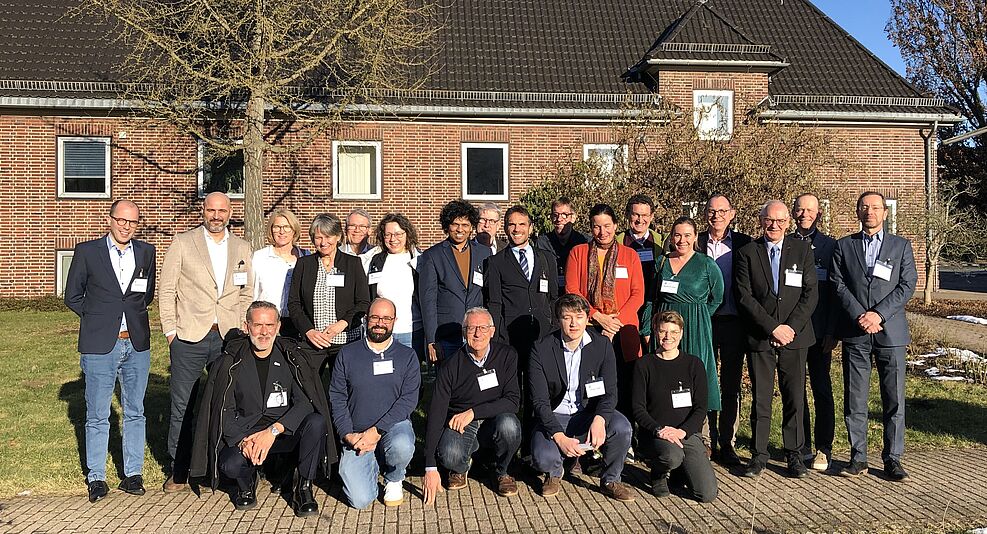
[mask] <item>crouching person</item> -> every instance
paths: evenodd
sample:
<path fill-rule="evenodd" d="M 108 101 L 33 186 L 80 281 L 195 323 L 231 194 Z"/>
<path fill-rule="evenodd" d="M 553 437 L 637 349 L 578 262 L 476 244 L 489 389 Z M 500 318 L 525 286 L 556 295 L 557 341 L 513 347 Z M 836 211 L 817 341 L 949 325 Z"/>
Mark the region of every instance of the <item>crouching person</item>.
<path fill-rule="evenodd" d="M 707 381 L 703 362 L 694 355 L 681 353 L 678 348 L 684 329 L 684 320 L 678 312 L 664 310 L 654 318 L 652 333 L 657 339 L 657 353 L 647 355 L 637 361 L 633 379 L 632 401 L 633 411 L 639 429 L 638 440 L 642 455 L 651 459 L 652 493 L 659 498 L 670 495 L 668 482 L 670 473 L 681 467 L 687 484 L 694 497 L 701 502 L 712 502 L 717 496 L 717 481 L 702 440 L 701 433 L 707 410 Z"/>
<path fill-rule="evenodd" d="M 351 506 L 358 509 L 368 508 L 378 497 L 378 475 L 382 472 L 385 481 L 383 498 L 385 506 L 399 506 L 403 501 L 403 480 L 415 449 L 415 436 L 410 417 L 419 400 L 420 374 L 417 353 L 412 349 L 393 340 L 392 333 L 396 312 L 394 304 L 389 299 L 377 298 L 368 310 L 366 340 L 344 345 L 336 359 L 329 389 L 329 397 L 334 425 L 343 445 L 339 468 L 346 496 Z"/>
<path fill-rule="evenodd" d="M 222 357 L 210 370 L 197 423 L 191 474 L 198 477 L 209 476 L 215 489 L 221 476 L 236 482 L 231 500 L 237 510 L 251 509 L 256 505 L 257 470 L 272 454 L 297 453 L 298 462 L 291 503 L 296 517 L 318 515 L 318 505 L 313 494 L 313 484 L 320 467 L 327 473 L 330 461 L 335 461 L 336 449 L 328 425 L 330 414 L 325 390 L 315 368 L 306 360 L 295 344 L 277 335 L 281 317 L 275 304 L 257 300 L 247 309 L 245 327 L 249 337 L 229 340 Z"/>
<path fill-rule="evenodd" d="M 555 315 L 562 329 L 543 338 L 535 344 L 530 357 L 528 377 L 536 426 L 531 442 L 533 467 L 544 474 L 542 496 L 558 495 L 563 471 L 563 456 L 575 459 L 589 451 L 598 450 L 603 454 L 603 471 L 600 478 L 601 490 L 605 495 L 622 502 L 632 502 L 635 494 L 620 481 L 623 467 L 631 442 L 632 428 L 625 416 L 615 410 L 617 399 L 616 361 L 611 341 L 586 329 L 589 318 L 589 303 L 580 295 L 566 294 L 555 303 Z"/>
<path fill-rule="evenodd" d="M 473 455 L 481 446 L 492 450 L 494 456 L 493 481 L 499 496 L 512 496 L 518 493 L 517 483 L 507 472 L 511 461 L 520 447 L 521 425 L 516 413 L 519 407 L 520 395 L 517 374 L 517 352 L 508 345 L 491 342 L 495 329 L 492 315 L 485 308 L 475 307 L 467 310 L 462 322 L 466 345 L 444 360 L 439 369 L 427 415 L 425 446 L 425 464 L 424 495 L 425 505 L 431 505 L 441 487 L 437 465 L 441 465 L 449 471 L 448 488 L 454 490 L 465 489 Z"/>

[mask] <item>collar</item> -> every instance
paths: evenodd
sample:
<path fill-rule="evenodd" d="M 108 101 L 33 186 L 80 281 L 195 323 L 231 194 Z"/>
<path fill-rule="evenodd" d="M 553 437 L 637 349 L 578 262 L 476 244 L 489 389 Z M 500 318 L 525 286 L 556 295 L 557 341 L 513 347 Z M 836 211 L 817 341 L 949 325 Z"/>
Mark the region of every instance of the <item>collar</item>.
<path fill-rule="evenodd" d="M 816 227 L 813 227 L 810 233 L 803 235 L 797 229 L 792 233 L 796 238 L 801 239 L 807 241 L 813 241 L 818 231 Z"/>
<path fill-rule="evenodd" d="M 879 242 L 883 242 L 884 238 L 884 231 L 883 226 L 877 233 L 872 236 L 868 236 L 866 233 L 862 232 L 862 236 L 865 241 L 870 242 L 874 240 Z"/>
<path fill-rule="evenodd" d="M 127 242 L 127 243 L 122 251 L 117 247 L 114 241 L 109 233 L 106 236 L 107 247 L 109 251 L 117 251 L 118 254 L 122 255 L 129 251 L 133 249 L 133 239 Z"/>
<path fill-rule="evenodd" d="M 782 239 L 775 243 L 769 242 L 766 236 L 764 238 L 766 247 L 769 251 L 773 247 L 777 247 L 780 253 L 783 246 L 784 241 L 785 237 L 783 235 Z"/>
<path fill-rule="evenodd" d="M 707 232 L 708 241 L 713 242 L 725 243 L 729 241 L 732 242 L 732 231 L 729 227 L 725 233 L 723 239 L 717 240 L 712 237 L 711 233 Z"/>
<path fill-rule="evenodd" d="M 388 338 L 388 343 L 382 350 L 378 351 L 374 349 L 374 348 L 370 346 L 369 338 L 365 336 L 364 340 L 367 347 L 371 352 L 378 356 L 382 355 L 388 350 L 392 347 L 394 341 L 393 334 Z"/>
<path fill-rule="evenodd" d="M 524 250 L 530 254 L 533 250 L 530 240 L 523 246 L 519 247 L 515 246 L 511 246 L 510 248 L 517 256 L 520 250 Z"/>
<path fill-rule="evenodd" d="M 207 244 L 212 243 L 210 244 L 217 245 L 221 245 L 225 244 L 228 239 L 230 234 L 228 228 L 224 228 L 224 237 L 218 243 L 214 240 L 209 232 L 203 224 L 202 226 L 203 232 L 206 239 Z"/>
<path fill-rule="evenodd" d="M 573 353 L 582 349 L 592 341 L 592 337 L 588 331 L 584 331 L 583 335 L 577 348 L 573 350 L 569 350 L 566 345 L 565 340 L 563 336 L 560 331 L 560 341 L 563 351 Z"/>
<path fill-rule="evenodd" d="M 491 352 L 491 347 L 492 346 L 488 345 L 487 349 L 482 358 L 478 360 L 473 357 L 469 350 L 468 345 L 464 347 L 467 358 L 474 364 L 482 367 L 486 362 Z"/>
<path fill-rule="evenodd" d="M 462 254 L 470 247 L 470 241 L 468 238 L 465 242 L 461 250 L 456 244 L 451 241 L 451 239 L 447 238 L 446 241 L 453 250 L 454 252 Z"/>

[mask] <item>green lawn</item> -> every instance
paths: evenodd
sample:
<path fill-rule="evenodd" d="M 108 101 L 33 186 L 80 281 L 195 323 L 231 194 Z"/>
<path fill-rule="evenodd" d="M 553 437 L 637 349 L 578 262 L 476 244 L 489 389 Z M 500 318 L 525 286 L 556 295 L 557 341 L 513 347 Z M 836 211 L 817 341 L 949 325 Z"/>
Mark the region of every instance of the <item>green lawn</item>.
<path fill-rule="evenodd" d="M 4 446 L 0 458 L 0 499 L 28 490 L 35 494 L 83 493 L 85 489 L 81 455 L 85 414 L 84 389 L 76 346 L 78 322 L 71 312 L 0 311 L 0 354 L 0 442 Z M 984 387 L 969 384 L 941 383 L 909 377 L 906 444 L 909 449 L 951 447 L 984 447 L 987 442 L 987 400 Z M 168 461 L 165 443 L 168 423 L 168 354 L 164 338 L 156 331 L 152 340 L 152 365 L 146 402 L 148 446 L 144 474 L 147 485 L 151 487 L 163 482 L 162 465 Z M 115 486 L 122 467 L 120 447 L 120 407 L 115 398 L 111 428 L 108 484 Z M 845 459 L 847 447 L 842 421 L 839 365 L 833 365 L 837 400 L 837 457 Z M 871 446 L 877 459 L 881 440 L 880 405 L 875 385 L 872 389 Z M 772 442 L 773 446 L 780 446 L 780 400 L 776 398 Z M 749 435 L 748 417 L 749 399 L 746 395 L 741 431 L 741 449 Z M 419 415 L 414 421 L 420 429 L 421 420 Z"/>

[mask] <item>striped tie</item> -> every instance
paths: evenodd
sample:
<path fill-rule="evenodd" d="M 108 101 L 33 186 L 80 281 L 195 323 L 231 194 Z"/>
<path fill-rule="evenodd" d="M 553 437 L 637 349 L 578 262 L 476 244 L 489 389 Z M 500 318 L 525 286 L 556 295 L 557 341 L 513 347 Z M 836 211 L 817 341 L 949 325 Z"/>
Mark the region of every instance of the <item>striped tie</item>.
<path fill-rule="evenodd" d="M 523 249 L 519 249 L 519 263 L 522 271 L 527 279 L 530 280 L 530 275 L 527 257 L 526 253 L 526 249 L 521 248 Z"/>

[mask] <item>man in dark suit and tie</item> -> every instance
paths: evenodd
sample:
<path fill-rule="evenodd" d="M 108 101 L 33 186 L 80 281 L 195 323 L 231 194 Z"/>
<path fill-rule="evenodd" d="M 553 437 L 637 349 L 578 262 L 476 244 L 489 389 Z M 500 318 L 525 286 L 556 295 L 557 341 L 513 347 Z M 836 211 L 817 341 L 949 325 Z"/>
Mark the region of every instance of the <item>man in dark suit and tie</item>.
<path fill-rule="evenodd" d="M 904 451 L 905 369 L 905 353 L 910 337 L 904 306 L 914 292 L 917 282 L 917 272 L 910 241 L 885 231 L 884 224 L 888 211 L 884 196 L 876 192 L 864 192 L 857 200 L 857 215 L 863 230 L 839 240 L 833 254 L 829 276 L 835 287 L 837 301 L 843 312 L 835 332 L 843 343 L 844 410 L 851 451 L 850 463 L 840 473 L 845 476 L 858 476 L 867 470 L 868 399 L 872 356 L 876 362 L 881 393 L 884 431 L 882 455 L 885 473 L 891 480 L 900 481 L 908 477 L 900 462 Z"/>
<path fill-rule="evenodd" d="M 784 237 L 789 225 L 790 215 L 786 204 L 778 200 L 771 200 L 759 211 L 763 236 L 740 249 L 734 259 L 737 305 L 746 326 L 750 374 L 754 398 L 751 413 L 752 439 L 752 459 L 742 475 L 757 478 L 769 460 L 768 449 L 775 370 L 778 374 L 783 408 L 782 432 L 789 472 L 792 477 L 801 478 L 808 474 L 801 457 L 804 438 L 802 425 L 807 349 L 816 342 L 811 317 L 817 302 L 817 284 L 814 258 L 809 244 L 801 240 Z"/>
<path fill-rule="evenodd" d="M 150 338 L 147 306 L 153 301 L 155 281 L 155 248 L 148 243 L 134 239 L 140 219 L 138 206 L 129 200 L 117 200 L 112 205 L 107 218 L 108 232 L 105 236 L 78 244 L 75 248 L 64 296 L 65 304 L 80 316 L 78 349 L 81 354 L 81 368 L 85 377 L 86 418 L 85 435 L 88 492 L 90 503 L 105 498 L 109 490 L 105 481 L 109 431 L 110 406 L 116 382 L 119 378 L 121 390 L 120 399 L 123 411 L 123 456 L 125 477 L 118 487 L 125 492 L 137 495 L 145 494 L 142 477 L 145 442 L 144 400 L 150 365 Z"/>
<path fill-rule="evenodd" d="M 435 362 L 452 355 L 463 345 L 462 319 L 467 309 L 483 306 L 483 295 L 485 262 L 492 252 L 489 248 L 469 239 L 479 220 L 478 210 L 465 200 L 454 200 L 444 206 L 440 214 L 440 223 L 448 238 L 428 249 L 419 258 L 419 297 L 427 347 L 430 361 Z"/>

